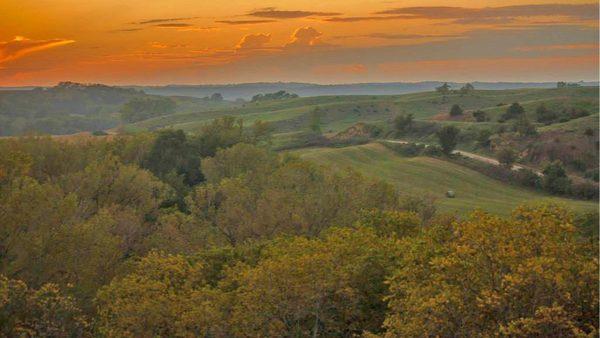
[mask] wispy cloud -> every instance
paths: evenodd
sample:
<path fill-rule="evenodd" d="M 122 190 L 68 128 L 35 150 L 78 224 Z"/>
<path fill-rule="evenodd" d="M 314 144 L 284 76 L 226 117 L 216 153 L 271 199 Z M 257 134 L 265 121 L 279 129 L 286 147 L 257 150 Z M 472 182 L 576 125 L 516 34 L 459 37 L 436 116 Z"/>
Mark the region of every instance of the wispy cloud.
<path fill-rule="evenodd" d="M 413 34 L 391 33 L 370 33 L 372 34 L 356 35 L 350 35 L 340 36 L 334 37 L 338 39 L 361 38 L 372 38 L 376 39 L 397 40 L 427 39 L 434 38 L 456 38 L 464 35 L 452 34 L 442 34 L 438 35 L 432 34 Z"/>
<path fill-rule="evenodd" d="M 0 63 L 16 59 L 21 57 L 27 54 L 70 44 L 75 42 L 74 40 L 62 39 L 34 40 L 28 39 L 17 35 L 12 41 L 0 42 Z"/>
<path fill-rule="evenodd" d="M 217 23 L 221 23 L 231 25 L 240 25 L 255 24 L 259 24 L 276 22 L 276 20 L 221 20 L 217 21 L 214 21 Z"/>
<path fill-rule="evenodd" d="M 195 19 L 199 18 L 197 17 L 177 17 L 175 18 L 166 18 L 148 19 L 136 22 L 133 22 L 133 24 L 141 24 L 139 25 L 152 24 L 164 23 L 173 22 L 183 21 Z"/>
<path fill-rule="evenodd" d="M 411 15 L 398 15 L 378 16 L 372 15 L 374 16 L 364 16 L 342 17 L 334 17 L 326 18 L 322 19 L 323 21 L 337 23 L 347 23 L 367 21 L 384 21 L 393 20 L 408 19 L 412 19 L 415 17 Z"/>
<path fill-rule="evenodd" d="M 191 27 L 194 25 L 187 23 L 162 23 L 160 24 L 153 25 L 156 27 L 163 28 L 180 28 L 187 27 Z"/>
<path fill-rule="evenodd" d="M 562 16 L 582 20 L 598 19 L 598 4 L 592 3 L 587 4 L 554 4 L 522 5 L 495 7 L 474 8 L 458 7 L 433 6 L 429 7 L 410 7 L 396 8 L 374 13 L 381 15 L 408 15 L 414 18 L 429 19 L 454 19 L 456 23 L 470 24 L 475 23 L 492 23 L 509 21 L 515 18 L 550 16 Z"/>
<path fill-rule="evenodd" d="M 341 13 L 331 12 L 319 12 L 315 11 L 295 10 L 279 10 L 275 8 L 270 7 L 256 10 L 249 13 L 246 15 L 257 17 L 275 19 L 289 19 L 302 18 L 314 16 L 334 16 L 341 15 Z"/>

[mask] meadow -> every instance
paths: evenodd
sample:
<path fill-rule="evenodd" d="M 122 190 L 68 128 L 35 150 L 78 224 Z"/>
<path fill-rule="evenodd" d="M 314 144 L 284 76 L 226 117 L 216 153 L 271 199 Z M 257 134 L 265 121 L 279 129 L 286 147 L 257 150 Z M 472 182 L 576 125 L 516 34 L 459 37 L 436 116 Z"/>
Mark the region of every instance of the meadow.
<path fill-rule="evenodd" d="M 408 195 L 429 195 L 436 198 L 436 204 L 441 211 L 454 212 L 462 216 L 466 216 L 476 208 L 480 208 L 486 211 L 501 215 L 509 215 L 515 207 L 524 203 L 552 202 L 563 205 L 577 212 L 589 212 L 597 210 L 597 202 L 583 201 L 555 197 L 535 191 L 506 184 L 464 167 L 437 158 L 425 157 L 403 157 L 380 144 L 372 143 L 371 144 L 341 148 L 307 148 L 290 152 L 305 159 L 340 170 L 350 167 L 368 176 L 382 179 L 396 186 L 401 194 Z M 449 190 L 455 191 L 456 198 L 448 198 L 444 195 Z"/>

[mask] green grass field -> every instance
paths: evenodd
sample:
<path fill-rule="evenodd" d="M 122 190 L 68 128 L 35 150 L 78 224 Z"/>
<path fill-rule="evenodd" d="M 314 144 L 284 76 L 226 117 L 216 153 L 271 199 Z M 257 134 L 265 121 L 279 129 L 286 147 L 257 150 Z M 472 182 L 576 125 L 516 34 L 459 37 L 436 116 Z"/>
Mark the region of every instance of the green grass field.
<path fill-rule="evenodd" d="M 410 113 L 418 120 L 427 120 L 438 114 L 447 114 L 453 104 L 458 104 L 465 110 L 467 115 L 474 110 L 483 109 L 495 122 L 512 102 L 521 102 L 530 118 L 535 118 L 535 110 L 542 102 L 550 109 L 559 111 L 565 108 L 574 107 L 588 110 L 593 114 L 598 111 L 597 87 L 582 87 L 580 88 L 497 90 L 476 90 L 468 95 L 452 94 L 445 97 L 435 92 L 425 92 L 412 94 L 371 96 L 363 95 L 305 97 L 290 99 L 247 103 L 239 105 L 209 106 L 193 111 L 193 104 L 189 103 L 180 112 L 165 116 L 161 116 L 135 123 L 137 129 L 153 129 L 169 127 L 193 132 L 212 119 L 228 115 L 243 118 L 246 123 L 251 123 L 257 120 L 270 121 L 275 125 L 277 132 L 282 133 L 297 131 L 308 127 L 311 112 L 318 108 L 321 113 L 322 130 L 326 132 L 338 132 L 358 122 L 385 123 L 398 114 Z M 447 120 L 440 123 L 452 123 Z"/>
<path fill-rule="evenodd" d="M 395 185 L 401 194 L 428 194 L 436 197 L 439 210 L 465 215 L 474 209 L 479 208 L 501 215 L 508 215 L 517 205 L 538 201 L 555 202 L 566 206 L 577 212 L 597 210 L 598 206 L 596 202 L 581 201 L 554 197 L 538 192 L 508 185 L 467 168 L 438 159 L 426 157 L 405 158 L 379 144 L 372 143 L 366 145 L 341 148 L 310 148 L 298 150 L 291 152 L 303 158 L 337 169 L 352 168 L 368 176 L 383 179 Z M 456 198 L 446 198 L 444 193 L 449 190 L 456 191 Z"/>

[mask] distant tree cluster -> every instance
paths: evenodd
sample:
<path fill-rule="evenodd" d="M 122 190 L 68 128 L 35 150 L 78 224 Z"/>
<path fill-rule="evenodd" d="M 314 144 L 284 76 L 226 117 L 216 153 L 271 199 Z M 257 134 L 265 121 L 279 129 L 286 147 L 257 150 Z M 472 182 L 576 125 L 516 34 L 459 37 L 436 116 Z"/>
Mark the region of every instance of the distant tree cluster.
<path fill-rule="evenodd" d="M 283 90 L 274 93 L 260 94 L 254 95 L 251 100 L 251 102 L 258 102 L 263 101 L 278 100 L 296 98 L 298 97 L 298 95 L 293 93 L 289 93 Z"/>
<path fill-rule="evenodd" d="M 132 99 L 123 105 L 120 110 L 121 117 L 124 121 L 132 123 L 147 119 L 153 117 L 164 115 L 168 115 L 174 113 L 176 108 L 176 103 L 171 98 L 165 97 L 144 97 Z"/>

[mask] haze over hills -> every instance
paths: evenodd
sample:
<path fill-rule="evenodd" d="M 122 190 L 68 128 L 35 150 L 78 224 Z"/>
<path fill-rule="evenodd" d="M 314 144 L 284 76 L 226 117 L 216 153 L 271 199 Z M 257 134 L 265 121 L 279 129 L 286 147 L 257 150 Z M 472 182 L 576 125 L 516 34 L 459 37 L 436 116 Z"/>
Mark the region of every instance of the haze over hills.
<path fill-rule="evenodd" d="M 200 84 L 196 85 L 178 84 L 173 84 L 161 86 L 145 86 L 141 85 L 121 86 L 114 86 L 140 90 L 150 95 L 175 96 L 186 96 L 203 98 L 219 92 L 225 100 L 248 99 L 257 94 L 275 92 L 282 90 L 294 93 L 302 97 L 328 95 L 389 95 L 431 91 L 446 82 L 441 81 L 423 81 L 421 82 L 393 82 L 371 83 L 351 83 L 329 84 L 289 82 L 266 82 L 222 84 Z M 476 88 L 486 90 L 520 89 L 525 88 L 552 88 L 556 87 L 556 82 L 471 82 Z M 31 90 L 38 88 L 51 88 L 42 86 L 38 87 L 29 86 L 25 87 L 0 87 L 0 91 Z M 598 86 L 599 82 L 581 81 L 577 83 L 581 86 Z M 465 83 L 460 82 L 447 82 L 453 88 L 461 88 Z"/>
<path fill-rule="evenodd" d="M 443 81 L 425 81 L 421 82 L 405 82 L 371 83 L 323 84 L 310 83 L 280 82 L 247 83 L 218 85 L 177 85 L 155 86 L 131 86 L 134 88 L 142 90 L 148 94 L 173 96 L 177 95 L 197 97 L 205 97 L 217 92 L 222 94 L 225 99 L 233 100 L 239 98 L 248 99 L 257 94 L 262 93 L 275 92 L 281 90 L 292 92 L 302 97 L 328 95 L 389 95 L 429 91 L 433 90 L 443 84 Z M 532 88 L 552 88 L 556 86 L 556 82 L 472 82 L 477 89 L 492 90 Z M 453 82 L 447 82 L 453 88 L 460 88 L 465 83 Z M 598 82 L 578 82 L 582 86 L 597 86 Z"/>

